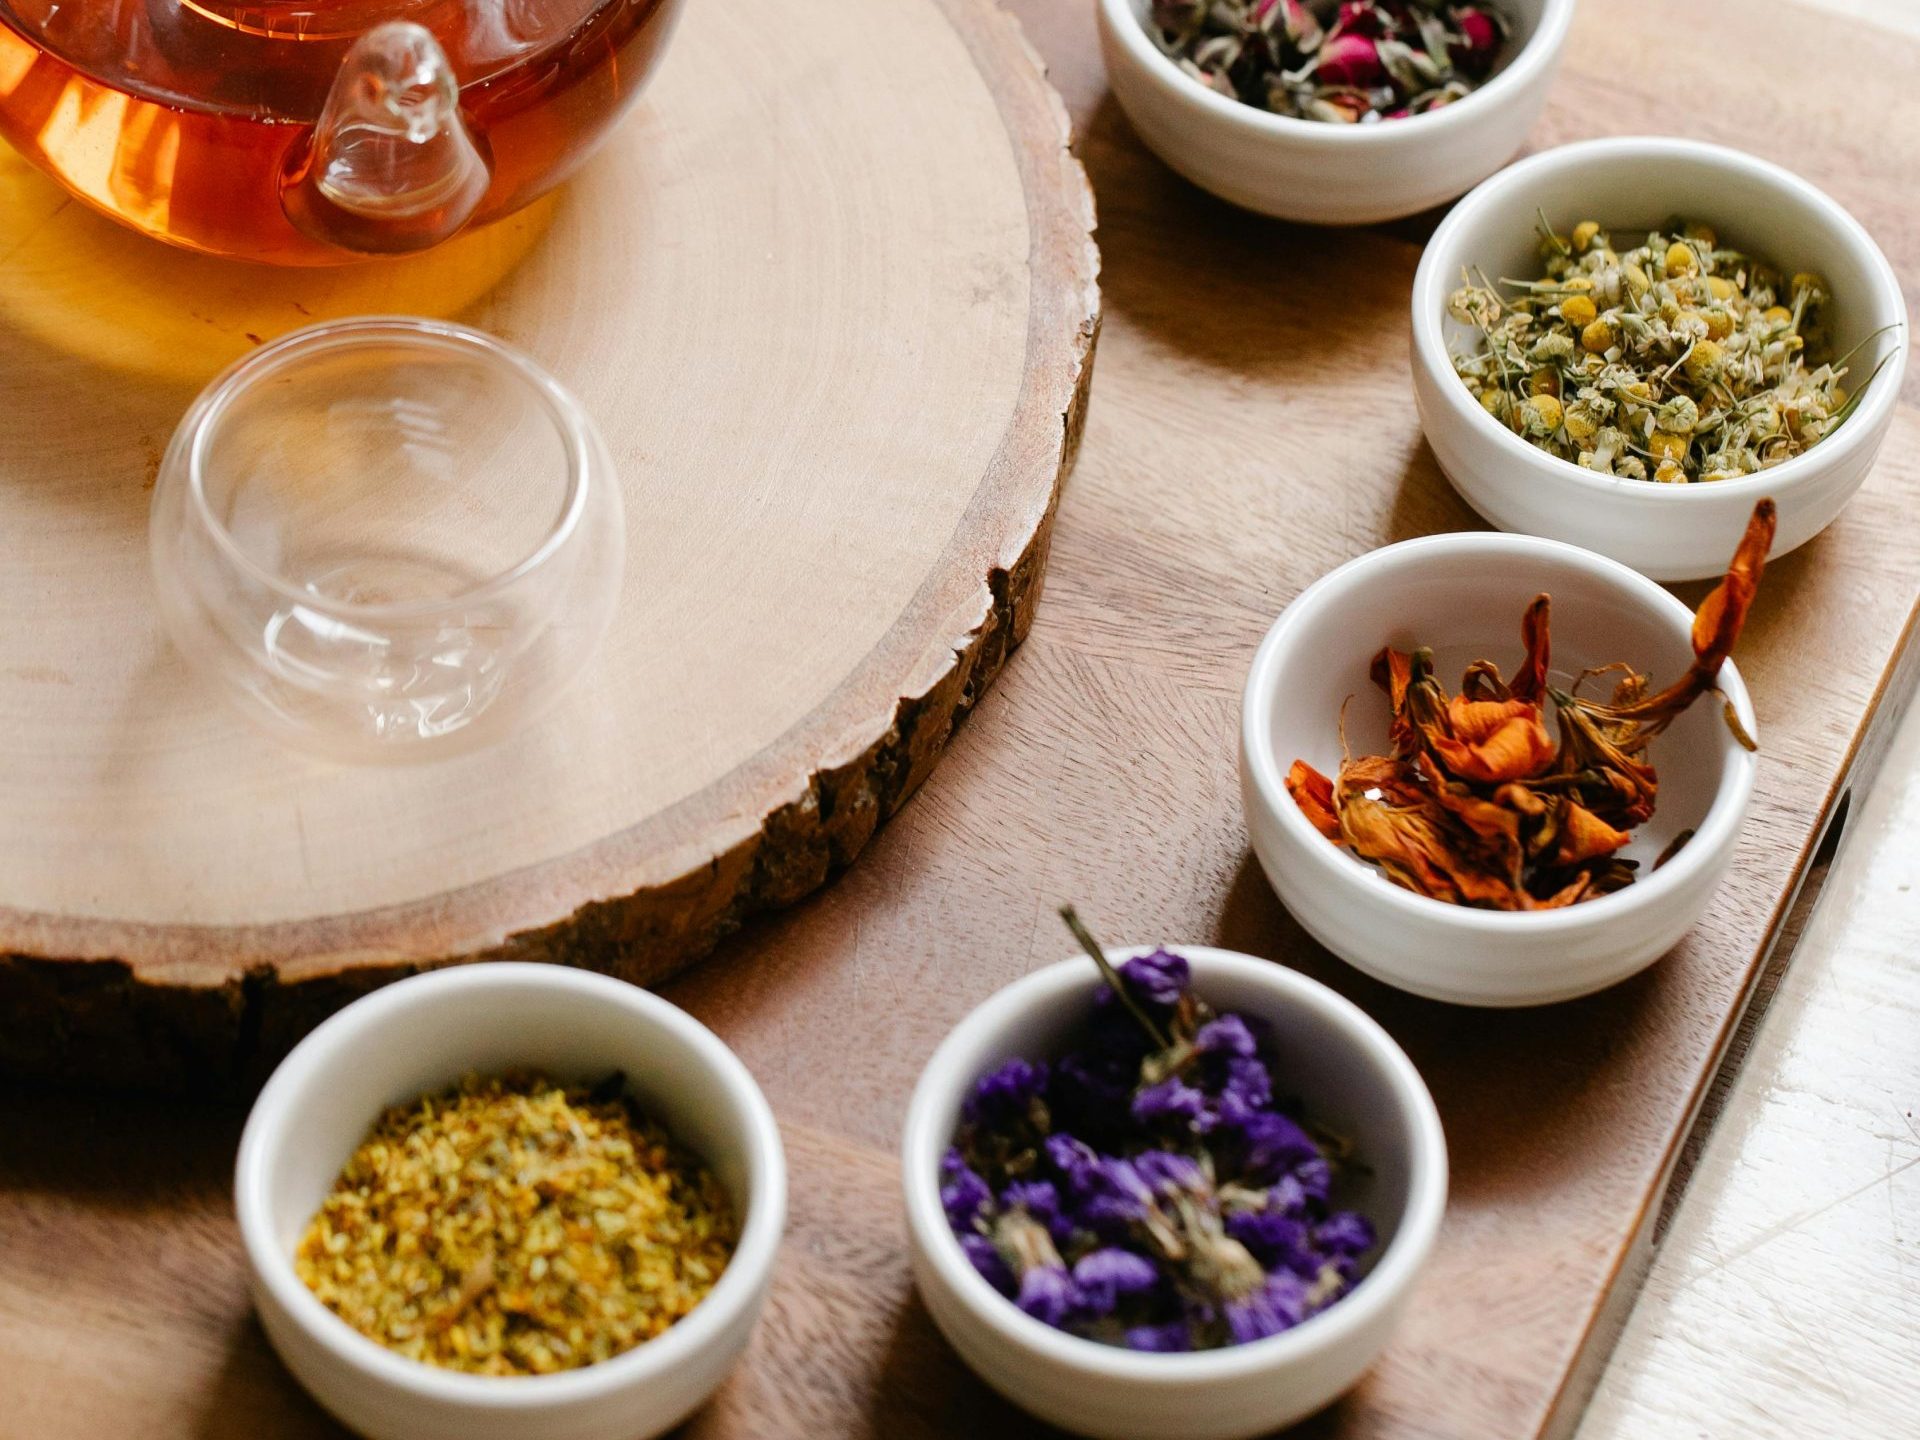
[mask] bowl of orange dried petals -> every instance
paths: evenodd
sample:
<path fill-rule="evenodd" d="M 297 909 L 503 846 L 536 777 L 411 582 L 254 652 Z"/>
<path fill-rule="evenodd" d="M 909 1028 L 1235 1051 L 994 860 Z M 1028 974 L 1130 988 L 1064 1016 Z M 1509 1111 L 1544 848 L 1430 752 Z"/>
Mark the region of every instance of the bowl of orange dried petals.
<path fill-rule="evenodd" d="M 1486 1007 L 1553 1003 L 1592 993 L 1633 975 L 1671 950 L 1699 919 L 1729 869 L 1754 788 L 1758 750 L 1752 702 L 1730 657 L 1756 593 L 1776 522 L 1772 502 L 1759 502 L 1743 534 L 1728 537 L 1729 570 L 1695 611 L 1627 566 L 1568 544 L 1523 535 L 1466 533 L 1416 539 L 1359 557 L 1310 586 L 1282 614 L 1257 652 L 1245 692 L 1241 736 L 1242 791 L 1253 848 L 1284 905 L 1316 939 L 1351 965 L 1389 984 L 1434 999 Z"/>

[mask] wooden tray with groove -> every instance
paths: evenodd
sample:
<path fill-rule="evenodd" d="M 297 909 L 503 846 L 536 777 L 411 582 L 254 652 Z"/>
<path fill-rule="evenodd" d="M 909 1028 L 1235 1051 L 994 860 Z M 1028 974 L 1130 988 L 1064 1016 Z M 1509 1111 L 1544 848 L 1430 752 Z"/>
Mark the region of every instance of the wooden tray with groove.
<path fill-rule="evenodd" d="M 1420 437 L 1409 391 L 1405 305 L 1426 222 L 1355 233 L 1299 230 L 1236 213 L 1181 184 L 1144 153 L 1104 92 L 1088 6 L 1015 0 L 1073 115 L 1101 202 L 1106 314 L 1100 385 L 1075 480 L 1056 524 L 1046 610 L 935 776 L 840 882 L 811 903 L 753 927 L 667 991 L 716 1026 L 761 1077 L 783 1122 L 795 1176 L 793 1225 L 768 1314 L 744 1367 L 686 1433 L 721 1440 L 856 1436 L 903 1440 L 1042 1433 L 971 1377 L 933 1331 L 908 1280 L 893 1155 L 907 1090 L 950 1023 L 995 988 L 1070 949 L 1051 912 L 1070 897 L 1114 943 L 1157 938 L 1229 945 L 1300 967 L 1358 999 L 1404 1042 L 1436 1091 L 1452 1148 L 1454 1187 L 1440 1246 L 1401 1335 L 1356 1393 L 1299 1433 L 1345 1440 L 1528 1440 L 1569 1434 L 1636 1287 L 1662 1201 L 1684 1177 L 1684 1142 L 1748 999 L 1784 958 L 1818 847 L 1874 768 L 1914 683 L 1920 416 L 1911 387 L 1877 472 L 1831 532 L 1772 568 L 1740 656 L 1764 729 L 1760 790 L 1734 873 L 1698 931 L 1662 963 L 1629 984 L 1576 1004 L 1506 1014 L 1452 1009 L 1385 991 L 1316 951 L 1279 908 L 1246 850 L 1231 739 L 1247 660 L 1278 608 L 1317 574 L 1381 542 L 1478 523 L 1446 487 Z M 249 1320 L 226 1196 L 238 1111 L 18 1090 L 0 1100 L 0 1384 L 8 1424 L 31 1436 L 335 1436 L 278 1367 Z M 1764 0 L 1650 0 L 1583 6 L 1539 146 L 1603 132 L 1676 129 L 1757 150 L 1812 177 L 1856 212 L 1887 249 L 1911 294 L 1920 275 L 1920 212 L 1907 181 L 1920 170 L 1920 46 Z"/>

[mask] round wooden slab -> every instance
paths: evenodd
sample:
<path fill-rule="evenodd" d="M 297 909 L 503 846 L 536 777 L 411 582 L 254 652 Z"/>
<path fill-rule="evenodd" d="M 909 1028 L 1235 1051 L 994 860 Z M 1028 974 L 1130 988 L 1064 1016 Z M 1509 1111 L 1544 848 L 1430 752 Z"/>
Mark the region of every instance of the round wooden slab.
<path fill-rule="evenodd" d="M 1059 105 L 1011 21 L 983 0 L 854 0 L 803 5 L 693 5 L 635 121 L 554 201 L 428 257 L 339 273 L 275 272 L 168 252 L 97 219 L 7 155 L 0 165 L 0 864 L 0 1070 L 176 1083 L 254 1071 L 316 1017 L 371 985 L 448 958 L 543 957 L 652 980 L 700 953 L 751 910 L 800 898 L 849 861 L 920 780 L 1031 619 L 1059 488 L 1077 439 L 1098 313 L 1091 203 Z M 317 317 L 371 311 L 451 312 L 507 338 L 556 371 L 601 421 L 624 477 L 630 533 L 624 605 L 591 673 L 553 719 L 497 748 L 432 766 L 359 769 L 311 761 L 262 740 L 192 681 L 152 618 L 144 535 L 159 451 L 192 393 L 237 352 Z"/>

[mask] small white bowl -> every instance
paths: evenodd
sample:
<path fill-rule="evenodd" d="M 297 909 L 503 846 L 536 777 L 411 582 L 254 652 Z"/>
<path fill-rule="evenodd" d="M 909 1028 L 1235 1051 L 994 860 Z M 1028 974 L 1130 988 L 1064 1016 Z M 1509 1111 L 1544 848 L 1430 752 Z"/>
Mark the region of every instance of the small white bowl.
<path fill-rule="evenodd" d="M 252 1109 L 239 1149 L 234 1196 L 257 1308 L 267 1335 L 293 1375 L 344 1424 L 373 1440 L 643 1440 L 671 1428 L 709 1398 L 746 1345 L 764 1303 L 785 1221 L 787 1172 L 772 1111 L 745 1067 L 717 1037 L 686 1013 L 646 991 L 603 976 L 553 965 L 501 963 L 455 967 L 400 981 L 346 1007 L 301 1042 L 275 1072 Z M 537 1068 L 562 1079 L 593 1082 L 619 1069 L 642 1106 L 709 1166 L 732 1198 L 742 1229 L 734 1257 L 706 1299 L 663 1335 L 600 1364 L 546 1377 L 485 1377 L 439 1369 L 401 1357 L 355 1331 L 312 1295 L 293 1269 L 292 1252 L 344 1163 L 386 1107 L 454 1083 L 467 1072 L 496 1073 L 515 1068 Z"/>
<path fill-rule="evenodd" d="M 1170 946 L 1191 963 L 1194 989 L 1217 1009 L 1258 1017 L 1272 1026 L 1280 1093 L 1299 1094 L 1312 1120 L 1350 1138 L 1370 1173 L 1347 1172 L 1335 1192 L 1339 1203 L 1368 1215 L 1381 1239 L 1362 1281 L 1343 1299 L 1289 1332 L 1250 1344 L 1203 1353 L 1142 1354 L 1074 1337 L 1029 1317 L 992 1288 L 973 1268 L 951 1232 L 939 1196 L 939 1164 L 954 1136 L 962 1103 L 975 1080 L 1008 1058 L 1049 1058 L 1086 1019 L 1102 979 L 1085 956 L 1046 967 L 1001 990 L 961 1021 L 930 1059 L 909 1104 L 903 1146 L 903 1186 L 915 1280 L 934 1322 L 970 1367 L 1008 1399 L 1042 1419 L 1098 1440 L 1235 1440 L 1267 1433 L 1314 1413 L 1355 1384 L 1384 1346 L 1431 1251 L 1446 1203 L 1446 1145 L 1433 1099 L 1407 1056 L 1385 1031 L 1359 1008 L 1318 982 L 1269 961 L 1208 947 Z M 1116 964 L 1155 947 L 1110 951 Z"/>
<path fill-rule="evenodd" d="M 1304 120 L 1272 113 L 1214 92 L 1187 75 L 1161 51 L 1146 27 L 1152 0 L 1098 0 L 1098 24 L 1110 87 L 1144 143 L 1177 173 L 1231 203 L 1282 219 L 1326 225 L 1361 225 L 1415 214 L 1463 194 L 1518 152 L 1544 105 L 1575 8 L 1574 0 L 1505 0 L 1501 7 L 1514 21 L 1501 67 L 1472 94 L 1427 115 L 1352 125 Z"/>
<path fill-rule="evenodd" d="M 1411 298 L 1415 396 L 1428 441 L 1455 489 L 1485 518 L 1504 529 L 1565 540 L 1615 558 L 1658 580 L 1702 579 L 1721 574 L 1759 497 L 1772 496 L 1780 509 L 1774 555 L 1792 551 L 1830 524 L 1864 480 L 1892 422 L 1907 363 L 1906 307 L 1893 269 L 1857 220 L 1813 186 L 1777 166 L 1723 147 L 1676 139 L 1624 138 L 1587 141 L 1534 155 L 1487 181 L 1455 207 L 1424 250 Z M 1835 297 L 1827 318 L 1836 356 L 1891 325 L 1850 362 L 1849 390 L 1861 385 L 1886 360 L 1858 409 L 1844 424 L 1801 456 L 1757 475 L 1722 482 L 1667 485 L 1597 474 L 1538 450 L 1485 412 L 1452 367 L 1451 354 L 1472 347 L 1478 334 L 1447 315 L 1447 300 L 1468 267 L 1494 278 L 1538 275 L 1537 226 L 1540 212 L 1564 227 L 1591 218 L 1612 229 L 1616 242 L 1680 216 L 1714 225 L 1721 239 L 1790 273 L 1807 269 L 1824 275 Z"/>
<path fill-rule="evenodd" d="M 1512 677 L 1522 656 L 1520 617 L 1535 593 L 1552 594 L 1550 671 L 1562 685 L 1586 666 L 1629 661 L 1660 688 L 1683 674 L 1692 659 L 1689 610 L 1660 587 L 1619 563 L 1562 543 L 1523 536 L 1462 532 L 1403 542 L 1359 557 L 1312 584 L 1283 611 L 1256 653 L 1244 696 L 1241 732 L 1242 797 L 1253 848 L 1285 907 L 1327 949 L 1379 980 L 1429 998 L 1479 1006 L 1520 1006 L 1569 1000 L 1616 984 L 1665 954 L 1698 919 L 1730 865 L 1753 789 L 1757 762 L 1729 733 L 1718 698 L 1704 696 L 1651 745 L 1660 780 L 1658 810 L 1622 854 L 1641 861 L 1640 877 L 1624 890 L 1558 910 L 1511 914 L 1459 906 L 1412 893 L 1318 832 L 1287 792 L 1284 775 L 1297 757 L 1333 777 L 1341 761 L 1340 716 L 1346 701 L 1346 737 L 1353 755 L 1388 753 L 1386 698 L 1369 680 L 1369 662 L 1382 646 L 1432 648 L 1439 678 L 1454 692 L 1467 662 L 1486 657 Z M 1759 735 L 1746 687 L 1730 662 L 1718 680 L 1750 735 Z M 1696 833 L 1665 866 L 1648 874 L 1653 861 L 1682 830 Z"/>

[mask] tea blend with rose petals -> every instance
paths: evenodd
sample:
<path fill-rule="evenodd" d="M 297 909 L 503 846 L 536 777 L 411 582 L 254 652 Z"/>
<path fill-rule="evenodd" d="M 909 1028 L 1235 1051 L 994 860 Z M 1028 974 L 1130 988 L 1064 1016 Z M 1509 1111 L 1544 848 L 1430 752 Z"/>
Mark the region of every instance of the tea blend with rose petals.
<path fill-rule="evenodd" d="M 1583 221 L 1562 237 L 1541 221 L 1543 277 L 1532 279 L 1468 279 L 1450 298 L 1449 314 L 1480 332 L 1476 347 L 1452 358 L 1456 371 L 1489 413 L 1539 449 L 1599 473 L 1663 483 L 1715 482 L 1753 474 L 1799 456 L 1842 424 L 1866 391 L 1863 383 L 1850 398 L 1844 387 L 1851 355 L 1832 358 L 1822 324 L 1831 299 L 1825 280 L 1809 271 L 1787 276 L 1723 242 L 1708 225 L 1678 221 L 1621 251 L 1596 221 Z"/>
<path fill-rule="evenodd" d="M 1522 618 L 1523 662 L 1510 683 L 1490 660 L 1468 666 L 1459 693 L 1450 695 L 1434 673 L 1430 652 L 1383 649 L 1373 661 L 1372 679 L 1389 697 L 1391 754 L 1345 758 L 1332 779 L 1299 759 L 1285 780 L 1296 805 L 1326 837 L 1379 867 L 1394 882 L 1428 898 L 1487 909 L 1518 911 L 1560 908 L 1619 890 L 1634 881 L 1635 863 L 1618 854 L 1654 813 L 1659 782 L 1647 749 L 1698 698 L 1716 691 L 1716 677 L 1737 639 L 1757 589 L 1777 521 L 1773 500 L 1757 505 L 1726 576 L 1697 609 L 1692 630 L 1693 664 L 1676 682 L 1657 692 L 1624 661 L 1585 672 L 1564 690 L 1549 681 L 1551 597 L 1536 595 Z M 1589 681 L 1616 676 L 1611 698 L 1603 702 L 1581 694 Z M 1743 747 L 1755 748 L 1728 701 L 1724 718 Z M 1558 741 L 1548 735 L 1543 712 L 1550 703 L 1558 722 Z"/>
<path fill-rule="evenodd" d="M 1491 75 L 1511 27 L 1500 11 L 1488 4 L 1435 0 L 1153 0 L 1149 28 L 1161 49 L 1188 75 L 1221 94 L 1280 115 L 1337 123 L 1366 123 L 1427 113 L 1465 96 Z"/>
<path fill-rule="evenodd" d="M 1331 1202 L 1335 1176 L 1350 1161 L 1344 1144 L 1318 1131 L 1275 1093 L 1270 1046 L 1257 1019 L 1213 1012 L 1192 990 L 1188 961 L 1167 949 L 1128 961 L 1115 972 L 1069 908 L 1062 914 L 1108 981 L 1095 996 L 1081 1043 L 1053 1060 L 1011 1059 L 977 1080 L 964 1105 L 958 1133 L 942 1164 L 941 1196 L 949 1224 L 977 1271 L 1014 1305 L 1044 1323 L 1087 1339 L 1144 1351 L 1202 1350 L 1246 1343 L 1288 1330 L 1347 1295 L 1376 1236 L 1368 1219 Z"/>
<path fill-rule="evenodd" d="M 664 1333 L 706 1296 L 729 1263 L 737 1235 L 726 1192 L 708 1171 L 622 1094 L 618 1075 L 592 1091 L 564 1087 L 536 1074 L 470 1078 L 453 1091 L 392 1108 L 353 1155 L 296 1250 L 295 1270 L 320 1300 L 363 1334 L 409 1358 L 449 1369 L 498 1376 L 545 1374 L 597 1363 Z"/>

